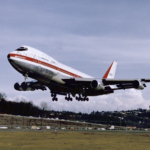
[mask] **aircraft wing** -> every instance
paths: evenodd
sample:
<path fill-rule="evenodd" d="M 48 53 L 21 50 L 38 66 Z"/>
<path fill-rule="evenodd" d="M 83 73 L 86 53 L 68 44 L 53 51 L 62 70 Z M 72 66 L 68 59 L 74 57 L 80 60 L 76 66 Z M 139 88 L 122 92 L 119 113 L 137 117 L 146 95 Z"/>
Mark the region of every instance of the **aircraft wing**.
<path fill-rule="evenodd" d="M 113 90 L 126 89 L 132 88 L 139 89 L 144 89 L 145 86 L 146 88 L 146 84 L 144 83 L 150 82 L 150 79 L 106 79 L 90 78 L 63 78 L 65 79 L 61 79 L 67 84 L 71 85 L 75 85 L 78 86 L 78 85 L 88 88 L 92 88 L 92 84 L 94 89 L 98 90 L 97 88 L 99 86 L 103 87 L 107 89 L 108 87 Z M 96 86 L 97 84 L 97 87 Z"/>
<path fill-rule="evenodd" d="M 111 85 L 115 85 L 117 87 L 112 90 L 127 89 L 131 88 L 140 89 L 144 89 L 145 86 L 146 88 L 146 84 L 144 83 L 149 82 L 150 82 L 150 79 L 102 79 L 103 85 L 106 86 L 110 86 L 111 88 Z"/>
<path fill-rule="evenodd" d="M 150 79 L 114 79 L 115 74 L 117 65 L 117 62 L 113 61 L 112 63 L 106 72 L 102 79 L 94 78 L 81 78 L 69 77 L 71 78 L 65 77 L 67 78 L 62 79 L 65 83 L 69 85 L 73 85 L 77 87 L 77 86 L 90 89 L 91 90 L 102 90 L 107 92 L 122 89 L 127 89 L 131 88 L 140 89 L 144 89 L 145 86 L 146 88 L 146 82 L 150 82 Z"/>

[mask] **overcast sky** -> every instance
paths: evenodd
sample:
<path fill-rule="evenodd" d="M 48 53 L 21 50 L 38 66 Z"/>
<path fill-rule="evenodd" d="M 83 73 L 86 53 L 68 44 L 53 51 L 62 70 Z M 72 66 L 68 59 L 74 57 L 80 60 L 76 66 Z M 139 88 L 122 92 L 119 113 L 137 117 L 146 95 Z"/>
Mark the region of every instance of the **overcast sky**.
<path fill-rule="evenodd" d="M 131 109 L 144 108 L 148 109 L 150 104 L 150 83 L 143 91 L 133 90 L 118 91 L 113 94 L 95 97 L 90 97 L 90 102 L 79 102 L 75 100 L 72 102 L 65 101 L 63 96 L 59 96 L 59 102 L 52 102 L 49 91 L 20 92 L 13 89 L 14 83 L 24 81 L 24 77 L 15 70 L 12 67 L 7 60 L 7 54 L 12 51 L 23 45 L 27 45 L 33 47 L 42 51 L 59 61 L 71 67 L 81 71 L 94 77 L 102 77 L 114 59 L 118 64 L 115 78 L 128 78 L 150 78 L 150 8 L 150 1 L 146 0 L 141 1 L 131 0 L 122 1 L 118 0 L 75 0 L 77 1 L 69 0 L 43 0 L 28 0 L 24 1 L 16 0 L 0 0 L 0 49 L 1 53 L 0 58 L 1 69 L 0 76 L 0 92 L 6 93 L 8 99 L 13 101 L 32 100 L 35 105 L 39 105 L 43 101 L 47 102 L 50 108 L 56 110 L 66 110 L 78 112 L 81 111 L 83 112 L 100 111 L 126 110 Z"/>

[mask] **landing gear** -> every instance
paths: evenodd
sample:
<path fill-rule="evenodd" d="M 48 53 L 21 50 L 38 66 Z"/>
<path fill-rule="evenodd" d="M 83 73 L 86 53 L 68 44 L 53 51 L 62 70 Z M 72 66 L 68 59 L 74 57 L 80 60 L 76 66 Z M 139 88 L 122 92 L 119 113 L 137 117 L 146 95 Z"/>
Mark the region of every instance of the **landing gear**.
<path fill-rule="evenodd" d="M 26 74 L 24 75 L 25 79 L 25 84 L 28 77 L 28 74 Z"/>
<path fill-rule="evenodd" d="M 53 99 L 52 97 L 52 101 L 58 101 L 58 98 L 54 97 Z"/>
<path fill-rule="evenodd" d="M 56 97 L 56 93 L 51 93 L 51 97 Z"/>
<path fill-rule="evenodd" d="M 78 98 L 77 96 L 76 99 L 76 100 L 81 101 L 89 101 L 89 98 L 85 96 L 86 97 L 81 97 L 80 93 Z"/>
<path fill-rule="evenodd" d="M 70 101 L 74 100 L 70 97 L 70 94 L 67 94 L 69 95 L 65 97 L 65 100 Z"/>
<path fill-rule="evenodd" d="M 58 98 L 56 97 L 56 93 L 51 93 L 51 97 L 53 97 L 52 100 L 53 101 L 58 101 Z"/>
<path fill-rule="evenodd" d="M 28 78 L 28 74 L 24 74 L 23 77 L 24 75 L 25 81 L 21 83 L 21 88 L 22 86 L 23 91 L 26 91 L 28 86 L 26 82 L 27 78 Z"/>
<path fill-rule="evenodd" d="M 89 98 L 87 97 L 88 93 L 87 95 L 88 91 L 88 88 L 82 86 L 80 90 L 80 92 L 79 94 L 78 92 L 79 96 L 76 96 L 76 100 L 81 101 L 89 101 Z"/>

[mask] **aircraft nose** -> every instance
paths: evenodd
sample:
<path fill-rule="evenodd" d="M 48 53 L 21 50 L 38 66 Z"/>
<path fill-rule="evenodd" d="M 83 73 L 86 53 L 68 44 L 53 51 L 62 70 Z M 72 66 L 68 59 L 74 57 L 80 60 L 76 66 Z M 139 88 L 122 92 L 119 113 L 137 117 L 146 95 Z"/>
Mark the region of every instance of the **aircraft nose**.
<path fill-rule="evenodd" d="M 7 56 L 8 60 L 10 58 L 10 54 L 8 54 Z"/>

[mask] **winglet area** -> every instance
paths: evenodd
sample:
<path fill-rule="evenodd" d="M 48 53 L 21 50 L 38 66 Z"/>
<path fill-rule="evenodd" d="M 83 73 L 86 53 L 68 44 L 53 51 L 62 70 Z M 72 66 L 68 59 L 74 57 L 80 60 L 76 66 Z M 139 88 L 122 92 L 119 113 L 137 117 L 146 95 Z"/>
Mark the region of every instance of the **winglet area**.
<path fill-rule="evenodd" d="M 113 79 L 115 75 L 117 64 L 117 62 L 113 61 L 111 65 L 103 77 L 103 79 Z"/>

